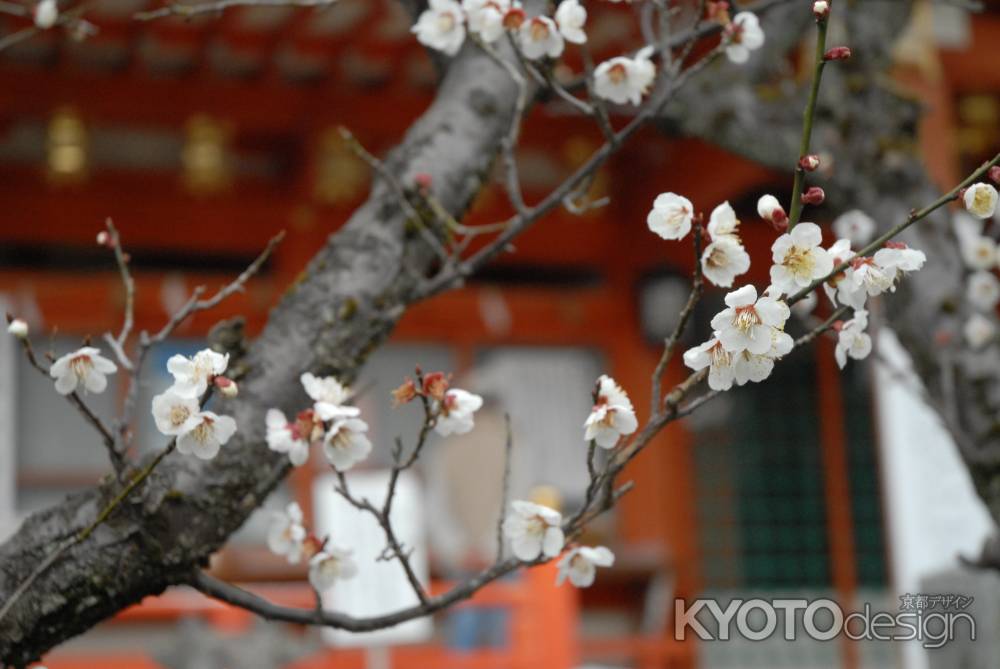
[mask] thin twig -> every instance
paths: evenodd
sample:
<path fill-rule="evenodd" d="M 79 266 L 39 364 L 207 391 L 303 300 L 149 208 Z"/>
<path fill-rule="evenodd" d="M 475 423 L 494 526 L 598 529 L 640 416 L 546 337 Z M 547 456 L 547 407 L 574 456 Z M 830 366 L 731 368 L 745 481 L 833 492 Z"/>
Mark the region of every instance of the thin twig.
<path fill-rule="evenodd" d="M 504 533 L 510 490 L 510 479 L 512 464 L 512 455 L 513 439 L 510 415 L 505 413 L 505 425 L 506 435 L 504 447 L 504 466 L 501 484 L 501 500 L 496 529 L 497 546 L 496 561 L 501 562 L 504 557 L 504 550 L 505 544 Z"/>
<path fill-rule="evenodd" d="M 810 92 L 805 110 L 799 154 L 794 171 L 790 210 L 788 217 L 789 228 L 794 227 L 800 220 L 802 209 L 802 190 L 804 186 L 805 171 L 799 160 L 809 153 L 811 137 L 822 74 L 827 61 L 825 57 L 828 16 L 824 16 L 817 19 L 817 34 L 814 67 Z"/>

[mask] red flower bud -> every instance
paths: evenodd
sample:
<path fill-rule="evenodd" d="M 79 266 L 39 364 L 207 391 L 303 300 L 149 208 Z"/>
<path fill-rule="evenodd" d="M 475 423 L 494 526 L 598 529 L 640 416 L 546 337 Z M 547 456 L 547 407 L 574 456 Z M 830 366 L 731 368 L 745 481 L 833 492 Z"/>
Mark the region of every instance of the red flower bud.
<path fill-rule="evenodd" d="M 414 182 L 418 189 L 422 191 L 428 191 L 432 186 L 432 175 L 422 172 L 416 174 L 414 177 Z"/>
<path fill-rule="evenodd" d="M 901 250 L 906 249 L 909 247 L 905 243 L 898 241 L 888 241 L 884 244 L 885 248 Z"/>
<path fill-rule="evenodd" d="M 714 1 L 716 0 L 709 0 L 705 7 L 707 20 L 715 20 L 724 25 L 730 24 L 729 5 L 725 0 Z"/>
<path fill-rule="evenodd" d="M 823 203 L 825 199 L 825 193 L 821 187 L 814 186 L 807 189 L 802 195 L 802 202 L 805 204 L 814 205 L 818 205 Z"/>
<path fill-rule="evenodd" d="M 844 326 L 844 322 L 841 320 L 836 320 L 831 326 L 835 331 L 840 332 Z"/>
<path fill-rule="evenodd" d="M 526 19 L 526 15 L 523 9 L 515 7 L 507 11 L 503 18 L 503 25 L 506 29 L 515 30 L 519 28 Z"/>
<path fill-rule="evenodd" d="M 994 166 L 989 169 L 988 174 L 989 178 L 995 183 L 1000 184 L 1000 166 Z"/>
<path fill-rule="evenodd" d="M 238 394 L 238 387 L 236 383 L 227 377 L 223 376 L 216 376 L 213 380 L 214 385 L 218 388 L 221 395 L 228 398 L 236 397 Z"/>
<path fill-rule="evenodd" d="M 816 0 L 813 5 L 813 13 L 817 20 L 821 20 L 826 18 L 829 15 L 830 9 L 828 0 Z"/>
<path fill-rule="evenodd" d="M 811 172 L 817 169 L 820 165 L 820 160 L 818 156 L 811 153 L 810 155 L 802 156 L 799 160 L 798 164 L 801 169 L 807 172 Z"/>
<path fill-rule="evenodd" d="M 772 215 L 770 222 L 773 229 L 780 234 L 787 232 L 789 225 L 789 221 L 786 213 L 781 209 L 777 209 Z"/>
<path fill-rule="evenodd" d="M 851 49 L 846 46 L 836 46 L 838 47 L 833 47 L 826 51 L 824 55 L 824 60 L 828 61 L 841 60 L 845 60 L 850 58 L 852 54 Z"/>

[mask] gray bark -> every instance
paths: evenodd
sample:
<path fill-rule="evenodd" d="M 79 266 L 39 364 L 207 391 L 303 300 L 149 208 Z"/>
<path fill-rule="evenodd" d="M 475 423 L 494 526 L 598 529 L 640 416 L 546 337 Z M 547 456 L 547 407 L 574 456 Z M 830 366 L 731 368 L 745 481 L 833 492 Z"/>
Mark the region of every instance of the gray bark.
<path fill-rule="evenodd" d="M 241 429 L 216 459 L 207 462 L 172 454 L 141 489 L 87 540 L 73 548 L 38 580 L 0 625 L 0 657 L 5 665 L 23 666 L 60 642 L 83 631 L 129 605 L 185 580 L 246 520 L 287 473 L 286 458 L 269 450 L 264 442 L 264 412 L 273 405 L 290 413 L 307 402 L 298 377 L 305 370 L 351 379 L 370 352 L 381 344 L 402 314 L 420 275 L 425 275 L 436 261 L 430 247 L 406 220 L 395 195 L 378 181 L 369 199 L 325 245 L 275 307 L 264 331 L 246 352 L 238 399 L 222 402 L 219 411 L 235 417 Z M 434 103 L 410 130 L 400 147 L 387 159 L 387 168 L 407 185 L 419 171 L 431 174 L 436 196 L 453 215 L 460 216 L 480 188 L 494 160 L 500 140 L 509 123 L 516 91 L 506 72 L 473 48 L 467 48 L 450 67 Z M 16 534 L 0 548 L 0 601 L 4 601 L 56 544 L 88 524 L 118 489 L 109 481 L 28 518 Z"/>

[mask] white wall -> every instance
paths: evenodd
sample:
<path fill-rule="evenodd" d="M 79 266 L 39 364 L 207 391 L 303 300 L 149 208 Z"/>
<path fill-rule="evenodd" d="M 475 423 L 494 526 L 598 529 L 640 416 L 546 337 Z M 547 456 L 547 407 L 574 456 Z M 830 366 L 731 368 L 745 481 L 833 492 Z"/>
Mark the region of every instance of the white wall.
<path fill-rule="evenodd" d="M 909 357 L 891 330 L 883 327 L 878 335 L 878 349 L 883 362 L 876 361 L 876 394 L 892 588 L 899 594 L 921 592 L 921 581 L 935 572 L 956 567 L 958 555 L 977 556 L 985 540 L 995 529 L 985 505 L 976 494 L 967 470 L 961 461 L 956 447 L 933 411 L 919 397 L 920 382 L 913 374 Z M 904 668 L 923 669 L 928 666 L 926 657 L 917 644 L 906 644 L 903 650 Z"/>

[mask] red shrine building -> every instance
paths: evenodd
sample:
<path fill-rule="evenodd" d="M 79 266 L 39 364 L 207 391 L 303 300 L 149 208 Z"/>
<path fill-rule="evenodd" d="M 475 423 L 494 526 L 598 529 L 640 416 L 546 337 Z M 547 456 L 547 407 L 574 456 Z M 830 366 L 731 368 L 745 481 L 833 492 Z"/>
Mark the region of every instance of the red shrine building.
<path fill-rule="evenodd" d="M 155 389 L 167 355 L 196 348 L 212 323 L 243 314 L 252 334 L 313 254 L 366 198 L 373 175 L 337 132 L 345 126 L 375 155 L 385 155 L 429 104 L 436 82 L 433 64 L 409 33 L 410 20 L 397 2 L 344 0 L 323 11 L 244 7 L 213 16 L 133 22 L 145 0 L 96 3 L 88 13 L 100 30 L 82 43 L 51 30 L 0 52 L 0 302 L 28 320 L 40 344 L 60 351 L 118 325 L 125 296 L 112 259 L 94 236 L 111 217 L 131 255 L 137 284 L 136 327 L 156 329 L 195 285 L 220 286 L 241 271 L 280 229 L 287 237 L 247 290 L 188 324 L 149 361 L 148 385 Z M 588 589 L 555 588 L 549 566 L 490 587 L 465 607 L 436 618 L 427 638 L 374 651 L 315 642 L 270 666 L 531 667 L 743 667 L 750 652 L 764 653 L 754 666 L 895 667 L 891 645 L 814 644 L 792 657 L 758 647 L 675 640 L 673 598 L 753 596 L 763 592 L 804 592 L 844 599 L 893 600 L 877 402 L 866 365 L 837 370 L 830 341 L 821 340 L 778 368 L 769 383 L 728 393 L 690 419 L 671 425 L 625 474 L 636 485 L 615 511 L 592 525 L 592 540 L 614 547 L 619 560 Z M 642 419 L 649 404 L 649 376 L 686 290 L 693 256 L 686 245 L 653 243 L 643 221 L 657 192 L 683 192 L 703 211 L 726 199 L 738 210 L 751 257 L 765 255 L 774 235 L 753 212 L 757 196 L 787 179 L 697 140 L 670 138 L 649 128 L 598 172 L 590 196 L 611 195 L 610 205 L 578 215 L 560 209 L 516 241 L 518 245 L 465 287 L 413 307 L 358 382 L 376 446 L 372 467 L 386 464 L 394 435 L 413 433 L 414 416 L 391 410 L 388 393 L 416 365 L 450 372 L 497 408 L 482 420 L 480 440 L 502 444 L 500 415 L 509 410 L 517 438 L 514 491 L 571 507 L 586 475 L 580 435 L 593 379 L 606 371 L 628 389 Z M 1000 141 L 1000 75 L 992 49 L 1000 40 L 1000 12 L 992 9 L 974 18 L 937 8 L 920 1 L 910 33 L 898 48 L 897 80 L 929 103 L 921 139 L 934 180 L 949 188 Z M 0 533 L 10 533 L 25 515 L 99 479 L 106 470 L 103 450 L 62 449 L 63 437 L 84 427 L 8 344 L 0 355 Z M 194 643 L 182 619 L 202 619 L 218 637 L 254 635 L 253 618 L 180 589 L 148 601 L 46 657 L 48 669 L 161 667 L 159 649 Z M 450 513 L 451 534 L 431 528 L 428 555 L 433 588 L 441 588 L 489 559 L 474 538 L 496 513 L 478 493 L 477 465 L 494 457 L 486 449 L 470 456 L 457 444 L 439 449 L 420 470 L 427 514 Z M 603 138 L 590 121 L 539 111 L 527 121 L 519 154 L 527 200 L 536 200 L 598 147 Z M 268 553 L 259 513 L 212 562 L 214 573 L 288 602 L 311 606 L 303 569 Z M 266 507 L 275 510 L 294 498 L 311 515 L 320 464 L 297 470 Z M 610 11 L 592 40 L 611 56 L 630 43 L 634 18 Z M 509 213 L 504 189 L 497 183 L 482 191 L 470 215 L 477 221 L 500 220 Z M 699 312 L 685 346 L 700 341 L 710 315 Z M 110 414 L 123 389 L 100 396 L 96 409 Z M 275 625 L 274 638 L 309 639 L 301 629 Z M 4 35 L 27 23 L 4 16 Z M 678 357 L 667 375 L 677 381 L 685 374 Z M 748 278 L 765 283 L 763 265 Z"/>

